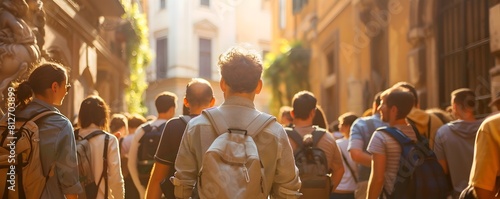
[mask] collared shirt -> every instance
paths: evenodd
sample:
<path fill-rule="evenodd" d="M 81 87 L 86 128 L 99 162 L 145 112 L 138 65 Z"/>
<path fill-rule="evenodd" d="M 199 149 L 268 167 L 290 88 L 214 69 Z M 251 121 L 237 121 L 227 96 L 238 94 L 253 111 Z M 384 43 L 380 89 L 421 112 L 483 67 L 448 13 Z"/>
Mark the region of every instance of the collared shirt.
<path fill-rule="evenodd" d="M 260 158 L 263 165 L 266 186 L 265 193 L 271 194 L 275 198 L 297 198 L 301 184 L 298 176 L 298 169 L 296 168 L 292 150 L 286 133 L 282 126 L 277 122 L 273 122 L 263 129 L 264 130 L 254 137 L 259 153 Z M 207 117 L 203 116 L 199 116 L 191 120 L 186 128 L 186 131 L 182 139 L 175 165 L 177 171 L 175 175 L 176 179 L 174 180 L 175 190 L 175 194 L 177 198 L 189 198 L 191 194 L 198 177 L 198 173 L 201 168 L 203 155 L 217 136 L 212 126 Z M 260 112 L 256 110 L 252 101 L 246 98 L 238 97 L 228 97 L 222 105 L 218 107 L 224 116 L 228 126 L 247 126 Z M 272 188 L 273 193 L 270 193 Z"/>
<path fill-rule="evenodd" d="M 48 176 L 51 166 L 54 165 L 54 176 L 49 177 L 45 188 L 42 194 L 42 199 L 54 199 L 65 198 L 64 194 L 77 194 L 83 191 L 79 181 L 76 153 L 76 142 L 74 137 L 73 128 L 69 120 L 65 117 L 61 115 L 52 115 L 38 122 L 40 141 L 40 158 L 44 175 Z M 38 113 L 48 110 L 59 112 L 59 110 L 53 106 L 39 99 L 35 98 L 27 107 L 16 114 L 16 117 L 23 118 L 29 118 Z"/>
<path fill-rule="evenodd" d="M 379 114 L 376 114 L 371 116 L 359 118 L 352 124 L 350 132 L 349 142 L 347 150 L 349 151 L 352 149 L 358 149 L 364 151 L 366 151 L 370 140 L 375 130 L 380 127 L 387 126 L 387 124 L 382 121 Z M 362 165 L 358 163 L 358 177 L 359 181 L 368 181 L 370 174 L 370 168 Z"/>

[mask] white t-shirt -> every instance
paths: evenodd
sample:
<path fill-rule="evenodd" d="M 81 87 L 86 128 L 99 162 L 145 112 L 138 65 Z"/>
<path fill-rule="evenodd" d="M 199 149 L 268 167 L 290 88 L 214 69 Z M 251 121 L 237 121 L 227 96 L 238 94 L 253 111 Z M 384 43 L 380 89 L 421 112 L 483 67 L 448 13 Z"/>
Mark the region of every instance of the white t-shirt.
<path fill-rule="evenodd" d="M 345 191 L 352 191 L 354 192 L 357 188 L 357 184 L 348 166 L 348 164 L 353 171 L 354 171 L 356 176 L 357 172 L 357 166 L 350 156 L 348 151 L 347 150 L 349 142 L 349 140 L 344 138 L 342 138 L 336 140 L 337 145 L 339 148 L 342 154 L 345 158 L 345 160 L 343 159 L 344 171 L 344 173 L 341 181 L 336 190 Z M 348 161 L 346 162 L 344 161 L 346 160 Z"/>

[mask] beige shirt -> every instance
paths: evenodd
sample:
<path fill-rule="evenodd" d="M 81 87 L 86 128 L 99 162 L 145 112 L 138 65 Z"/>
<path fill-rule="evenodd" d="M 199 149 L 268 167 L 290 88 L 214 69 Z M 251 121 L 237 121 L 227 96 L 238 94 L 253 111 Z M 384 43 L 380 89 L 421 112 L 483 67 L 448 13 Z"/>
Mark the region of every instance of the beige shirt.
<path fill-rule="evenodd" d="M 108 169 L 108 198 L 113 199 L 124 199 L 124 182 L 121 170 L 120 155 L 118 145 L 118 141 L 116 137 L 106 132 L 110 139 L 109 139 L 107 155 L 108 161 L 107 165 Z M 101 176 L 103 169 L 103 155 L 104 149 L 105 135 L 101 134 L 96 136 L 89 140 L 91 151 L 92 158 L 91 163 L 94 175 L 95 182 L 97 184 Z M 80 129 L 79 136 L 84 137 L 95 131 L 100 129 L 97 126 L 93 124 L 87 128 Z M 104 199 L 105 184 L 103 179 L 100 185 L 98 190 L 97 199 Z"/>
<path fill-rule="evenodd" d="M 340 170 L 340 168 L 343 168 L 343 162 L 342 157 L 341 155 L 335 139 L 331 134 L 327 132 L 322 137 L 318 142 L 317 147 L 323 150 L 326 156 L 328 163 L 329 168 L 334 172 Z M 312 133 L 315 129 L 311 126 L 307 126 L 309 127 L 295 127 L 294 129 L 303 137 L 308 134 Z M 295 152 L 297 148 L 297 144 L 294 141 L 290 141 L 290 143 L 294 152 Z M 334 176 L 333 174 L 332 177 Z M 332 181 L 333 183 L 333 178 Z"/>
<path fill-rule="evenodd" d="M 257 135 L 254 138 L 264 170 L 265 182 L 265 188 L 264 193 L 268 193 L 274 197 L 271 198 L 299 198 L 298 191 L 301 185 L 298 173 L 298 169 L 296 168 L 292 150 L 289 143 L 286 133 L 281 125 L 277 122 L 272 122 Z M 176 171 L 174 183 L 175 187 L 175 196 L 178 198 L 187 198 L 191 197 L 192 191 L 198 178 L 198 173 L 201 169 L 203 156 L 217 136 L 209 120 L 204 116 L 198 116 L 190 121 L 186 127 L 186 131 L 182 139 L 175 165 Z M 253 102 L 245 98 L 237 97 L 229 97 L 219 108 L 222 112 L 229 127 L 236 126 L 247 126 L 260 112 L 255 109 Z"/>

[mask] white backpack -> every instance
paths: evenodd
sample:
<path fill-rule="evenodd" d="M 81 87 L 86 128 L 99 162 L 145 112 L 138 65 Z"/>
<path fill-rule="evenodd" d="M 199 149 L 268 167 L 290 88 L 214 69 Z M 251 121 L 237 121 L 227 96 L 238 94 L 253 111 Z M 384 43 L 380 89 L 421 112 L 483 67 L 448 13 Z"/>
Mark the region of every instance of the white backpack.
<path fill-rule="evenodd" d="M 5 115 L 0 121 L 0 194 L 0 198 L 18 199 L 29 198 L 40 198 L 47 182 L 48 178 L 54 175 L 54 168 L 55 164 L 51 165 L 48 176 L 44 176 L 41 165 L 39 144 L 40 146 L 39 128 L 37 122 L 53 115 L 59 115 L 59 117 L 65 117 L 55 111 L 51 111 L 47 110 L 40 113 L 36 114 L 30 118 L 14 118 L 14 115 Z"/>
<path fill-rule="evenodd" d="M 202 166 L 199 172 L 198 183 L 198 191 L 200 198 L 215 198 L 219 199 L 240 198 L 267 198 L 266 188 L 264 176 L 264 168 L 259 156 L 258 150 L 253 138 L 265 128 L 270 123 L 275 121 L 275 117 L 264 113 L 259 114 L 246 128 L 238 127 L 234 128 L 228 126 L 221 112 L 217 108 L 214 108 L 203 111 L 203 115 L 209 119 L 218 136 L 213 142 L 203 156 Z"/>

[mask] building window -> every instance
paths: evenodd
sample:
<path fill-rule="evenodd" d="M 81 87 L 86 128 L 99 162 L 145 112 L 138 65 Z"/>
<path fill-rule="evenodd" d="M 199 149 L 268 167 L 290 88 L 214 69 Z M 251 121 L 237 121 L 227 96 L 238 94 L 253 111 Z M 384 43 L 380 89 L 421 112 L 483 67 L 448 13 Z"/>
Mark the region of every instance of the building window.
<path fill-rule="evenodd" d="M 163 9 L 167 8 L 166 7 L 166 1 L 168 0 L 160 0 L 160 10 Z"/>
<path fill-rule="evenodd" d="M 278 16 L 279 22 L 278 21 L 280 29 L 284 29 L 286 26 L 286 0 L 279 0 L 279 18 Z"/>
<path fill-rule="evenodd" d="M 167 77 L 168 59 L 168 41 L 166 37 L 161 37 L 163 38 L 158 38 L 156 41 L 156 78 L 158 79 L 162 79 Z"/>
<path fill-rule="evenodd" d="M 199 76 L 206 79 L 211 79 L 211 75 L 212 71 L 211 68 L 211 64 L 212 60 L 211 59 L 212 53 L 211 44 L 211 40 L 209 39 L 200 38 L 199 43 Z"/>
<path fill-rule="evenodd" d="M 488 105 L 491 98 L 491 89 L 489 84 L 490 80 L 489 70 L 494 66 L 494 59 L 490 51 L 489 11 L 491 1 L 487 0 L 464 0 L 462 1 L 440 1 L 439 14 L 439 33 L 438 42 L 439 46 L 438 53 L 439 60 L 438 64 L 439 68 L 439 89 L 434 92 L 439 95 L 440 107 L 444 108 L 449 105 L 451 100 L 450 93 L 457 88 L 469 88 L 476 92 L 476 117 L 481 118 L 487 116 L 492 111 Z"/>
<path fill-rule="evenodd" d="M 210 6 L 210 0 L 200 0 L 200 5 L 205 6 Z"/>

